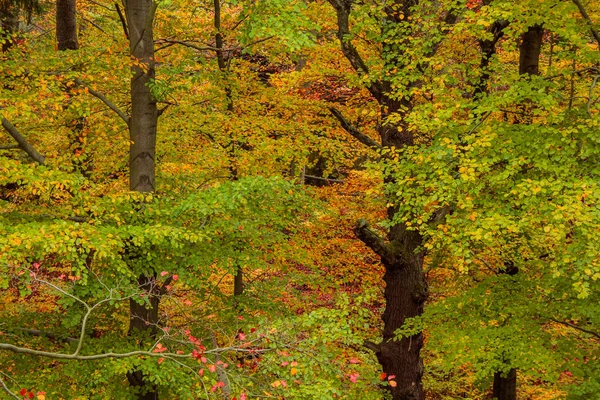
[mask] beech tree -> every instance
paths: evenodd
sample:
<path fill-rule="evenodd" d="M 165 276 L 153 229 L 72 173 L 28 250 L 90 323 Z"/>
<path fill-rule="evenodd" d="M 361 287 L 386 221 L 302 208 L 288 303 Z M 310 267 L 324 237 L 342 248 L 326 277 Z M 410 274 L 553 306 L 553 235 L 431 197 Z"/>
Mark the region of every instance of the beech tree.
<path fill-rule="evenodd" d="M 399 1 L 376 3 L 355 0 L 206 2 L 133 0 L 122 3 L 57 1 L 17 35 L 3 33 L 10 44 L 0 56 L 2 134 L 0 145 L 0 387 L 11 398 L 240 399 L 267 397 L 310 399 L 345 398 L 375 399 L 593 397 L 600 389 L 597 356 L 599 290 L 598 217 L 598 22 L 600 10 L 595 3 L 575 1 Z M 323 185 L 306 187 L 306 177 Z M 312 167 L 323 175 L 307 177 Z"/>

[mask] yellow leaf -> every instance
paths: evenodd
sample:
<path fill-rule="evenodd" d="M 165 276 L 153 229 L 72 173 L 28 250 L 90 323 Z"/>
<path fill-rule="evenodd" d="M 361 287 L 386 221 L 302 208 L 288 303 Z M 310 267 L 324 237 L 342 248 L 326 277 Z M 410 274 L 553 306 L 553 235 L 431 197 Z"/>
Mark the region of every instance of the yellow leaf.
<path fill-rule="evenodd" d="M 296 375 L 298 371 L 297 368 L 291 368 L 291 375 Z"/>

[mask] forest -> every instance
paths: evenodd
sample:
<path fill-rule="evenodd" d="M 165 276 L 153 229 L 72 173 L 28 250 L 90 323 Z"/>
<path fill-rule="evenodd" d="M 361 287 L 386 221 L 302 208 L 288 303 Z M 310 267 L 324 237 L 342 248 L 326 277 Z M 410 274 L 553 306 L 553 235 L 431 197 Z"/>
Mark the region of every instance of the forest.
<path fill-rule="evenodd" d="M 600 399 L 600 1 L 581 0 L 0 0 L 0 399 L 234 400 L 269 399 L 515 400 Z"/>

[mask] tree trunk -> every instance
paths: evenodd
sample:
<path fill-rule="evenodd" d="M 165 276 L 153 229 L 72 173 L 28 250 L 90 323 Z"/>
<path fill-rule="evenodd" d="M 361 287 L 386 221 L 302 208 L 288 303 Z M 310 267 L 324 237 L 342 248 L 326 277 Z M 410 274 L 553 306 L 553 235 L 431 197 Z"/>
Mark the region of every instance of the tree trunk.
<path fill-rule="evenodd" d="M 395 340 L 395 331 L 403 326 L 404 319 L 420 315 L 423 310 L 423 305 L 426 298 L 426 285 L 422 270 L 422 261 L 394 267 L 386 266 L 384 280 L 386 285 L 385 292 L 386 308 L 382 318 L 384 323 L 383 341 L 376 353 L 377 358 L 387 376 L 395 375 L 393 380 L 398 384 L 390 389 L 394 400 L 416 400 L 425 399 L 421 382 L 423 371 L 423 362 L 420 356 L 420 351 L 423 345 L 423 338 L 422 334 L 402 338 L 401 340 Z"/>
<path fill-rule="evenodd" d="M 527 74 L 528 75 L 539 75 L 539 63 L 542 41 L 544 31 L 542 26 L 536 25 L 529 28 L 528 31 L 523 34 L 520 46 L 519 71 L 521 75 Z"/>
<path fill-rule="evenodd" d="M 541 26 L 537 25 L 531 27 L 523 34 L 520 46 L 519 69 L 519 74 L 530 76 L 539 74 L 539 60 L 544 30 Z M 494 372 L 493 391 L 492 397 L 499 400 L 517 400 L 517 368 L 511 368 L 506 376 L 503 376 L 501 372 Z M 531 123 L 531 118 L 528 114 L 533 105 L 524 102 L 518 106 L 519 114 L 517 114 L 518 118 L 515 119 L 515 123 Z M 514 265 L 510 260 L 504 263 L 505 268 L 502 272 L 509 275 L 514 275 L 518 273 L 518 267 Z"/>
<path fill-rule="evenodd" d="M 79 49 L 76 18 L 76 0 L 57 0 L 56 5 L 56 39 L 57 47 L 58 51 L 75 50 Z M 89 164 L 85 162 L 85 148 L 86 134 L 85 130 L 87 121 L 84 117 L 75 119 L 70 123 L 72 136 L 70 138 L 72 144 L 73 158 L 73 163 L 75 170 L 88 178 L 90 173 Z M 65 91 L 71 95 L 71 86 L 65 88 Z M 68 104 L 64 106 L 65 111 L 68 108 Z"/>
<path fill-rule="evenodd" d="M 79 48 L 78 43 L 76 19 L 76 0 L 56 0 L 56 37 L 58 50 L 76 50 Z"/>
<path fill-rule="evenodd" d="M 374 350 L 383 370 L 397 384 L 389 388 L 394 400 L 425 400 L 421 380 L 423 373 L 423 363 L 420 357 L 420 351 L 423 344 L 423 335 L 419 334 L 396 340 L 395 331 L 403 326 L 405 319 L 421 315 L 428 291 L 422 267 L 425 254 L 422 250 L 417 251 L 422 242 L 422 236 L 416 231 L 409 231 L 404 224 L 396 224 L 391 227 L 385 241 L 369 229 L 366 221 L 360 219 L 354 229 L 358 238 L 380 256 L 386 271 L 384 275 L 386 308 L 382 318 L 384 325 L 383 342 L 379 345 L 371 344 L 367 346 Z M 410 96 L 402 96 L 396 98 L 391 82 L 384 79 L 371 83 L 366 87 L 379 104 L 381 115 L 381 124 L 377 127 L 382 147 L 399 149 L 414 144 L 414 133 L 408 126 L 406 118 L 413 109 L 414 99 Z M 354 1 L 348 0 L 328 0 L 337 13 L 338 37 L 342 51 L 358 75 L 369 75 L 369 68 L 350 40 L 351 36 L 349 18 Z M 382 58 L 391 70 L 404 68 L 409 57 L 400 43 L 408 46 L 410 41 L 410 33 L 403 32 L 402 36 L 383 44 Z M 404 2 L 394 1 L 384 8 L 386 23 L 382 29 L 387 29 L 410 20 L 412 9 L 419 1 L 413 0 Z M 394 113 L 402 123 L 396 125 L 388 123 L 387 118 Z M 388 220 L 393 220 L 397 211 L 394 206 L 387 208 Z M 412 88 L 419 85 L 418 81 L 406 84 L 404 93 L 410 93 Z M 356 138 L 355 127 L 341 125 Z M 363 144 L 373 147 L 373 141 L 362 139 Z M 392 29 L 381 34 L 398 34 Z M 386 178 L 386 183 L 392 183 L 392 178 Z M 374 147 L 379 147 L 376 142 Z"/>
<path fill-rule="evenodd" d="M 158 113 L 156 101 L 151 92 L 149 84 L 155 77 L 153 26 L 154 14 L 156 7 L 152 0 L 127 0 L 125 4 L 125 10 L 129 32 L 130 48 L 130 53 L 135 62 L 132 67 L 131 89 L 131 115 L 129 121 L 130 143 L 130 190 L 140 192 L 152 192 L 155 188 L 155 153 Z M 148 306 L 139 304 L 134 301 L 130 301 L 130 318 L 129 335 L 153 338 L 156 334 L 158 321 L 160 294 L 157 290 L 154 276 L 141 275 L 138 279 L 138 286 L 145 294 L 150 302 Z M 137 394 L 139 400 L 158 400 L 158 391 L 156 386 L 148 382 L 142 371 L 131 371 L 126 375 L 132 386 L 138 389 Z"/>
<path fill-rule="evenodd" d="M 8 51 L 12 46 L 14 42 L 12 36 L 18 29 L 19 23 L 19 12 L 15 7 L 7 6 L 4 8 L 0 8 L 0 41 L 3 42 L 1 46 L 2 52 Z"/>
<path fill-rule="evenodd" d="M 151 92 L 149 85 L 155 78 L 154 47 L 153 38 L 153 21 L 155 5 L 151 0 L 127 0 L 126 5 L 126 13 L 129 30 L 130 42 L 130 53 L 133 59 L 144 65 L 144 69 L 136 63 L 132 67 L 133 76 L 131 80 L 131 115 L 129 123 L 130 139 L 130 190 L 141 192 L 153 192 L 155 187 L 155 149 L 158 113 L 156 101 Z"/>
<path fill-rule="evenodd" d="M 494 374 L 493 395 L 494 400 L 517 400 L 517 370 L 513 368 L 509 370 L 508 375 L 503 376 L 501 372 L 497 372 Z"/>

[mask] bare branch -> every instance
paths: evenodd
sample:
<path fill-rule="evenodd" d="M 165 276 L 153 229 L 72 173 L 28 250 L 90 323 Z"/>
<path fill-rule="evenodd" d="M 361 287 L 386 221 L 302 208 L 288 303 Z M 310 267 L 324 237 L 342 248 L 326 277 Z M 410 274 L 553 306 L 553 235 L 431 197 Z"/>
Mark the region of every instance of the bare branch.
<path fill-rule="evenodd" d="M 241 52 L 242 51 L 257 44 L 258 44 L 272 39 L 276 37 L 273 35 L 260 39 L 256 40 L 240 48 Z"/>
<path fill-rule="evenodd" d="M 574 324 L 570 323 L 566 321 L 562 321 L 552 318 L 550 319 L 555 322 L 572 328 L 577 330 L 591 335 L 599 339 L 600 339 L 600 332 L 598 332 L 586 329 Z"/>
<path fill-rule="evenodd" d="M 578 7 L 580 13 L 586 22 L 593 36 L 597 42 L 600 50 L 600 33 L 594 28 L 594 24 L 586 10 L 580 1 L 581 0 L 572 0 L 574 4 Z"/>
<path fill-rule="evenodd" d="M 7 145 L 5 146 L 0 146 L 0 150 L 5 150 L 18 149 L 21 147 L 18 145 Z"/>
<path fill-rule="evenodd" d="M 4 128 L 17 142 L 20 148 L 26 152 L 30 157 L 41 165 L 44 165 L 45 157 L 36 150 L 26 139 L 6 118 L 2 118 L 1 124 Z"/>
<path fill-rule="evenodd" d="M 118 4 L 119 3 L 114 3 L 115 7 L 116 10 L 119 16 L 120 21 L 124 32 L 125 37 L 129 40 L 129 35 L 127 23 L 125 18 Z"/>
<path fill-rule="evenodd" d="M 156 44 L 166 43 L 166 45 L 156 50 L 158 51 L 176 44 L 182 45 L 199 51 L 231 51 L 234 49 L 223 49 L 221 50 L 216 47 L 210 46 L 200 46 L 196 44 L 192 41 L 183 40 L 167 39 L 160 39 L 155 41 Z"/>
<path fill-rule="evenodd" d="M 346 131 L 360 142 L 369 147 L 376 149 L 380 149 L 381 145 L 371 138 L 365 134 L 361 132 L 355 127 L 342 115 L 340 111 L 333 107 L 329 107 L 329 111 L 336 117 L 342 126 Z"/>
<path fill-rule="evenodd" d="M 21 397 L 20 397 L 9 389 L 2 378 L 0 376 L 0 384 L 7 394 L 14 398 L 18 400 L 21 400 Z"/>
<path fill-rule="evenodd" d="M 112 110 L 128 125 L 130 120 L 129 116 L 125 113 L 113 103 L 110 101 L 102 94 L 93 89 L 82 81 L 77 78 L 73 81 L 77 84 L 86 88 L 90 94 L 102 101 L 106 105 Z"/>
<path fill-rule="evenodd" d="M 304 177 L 307 178 L 325 181 L 330 182 L 338 183 L 342 183 L 346 182 L 344 180 L 327 178 L 320 177 L 312 175 L 309 175 L 305 174 Z"/>

